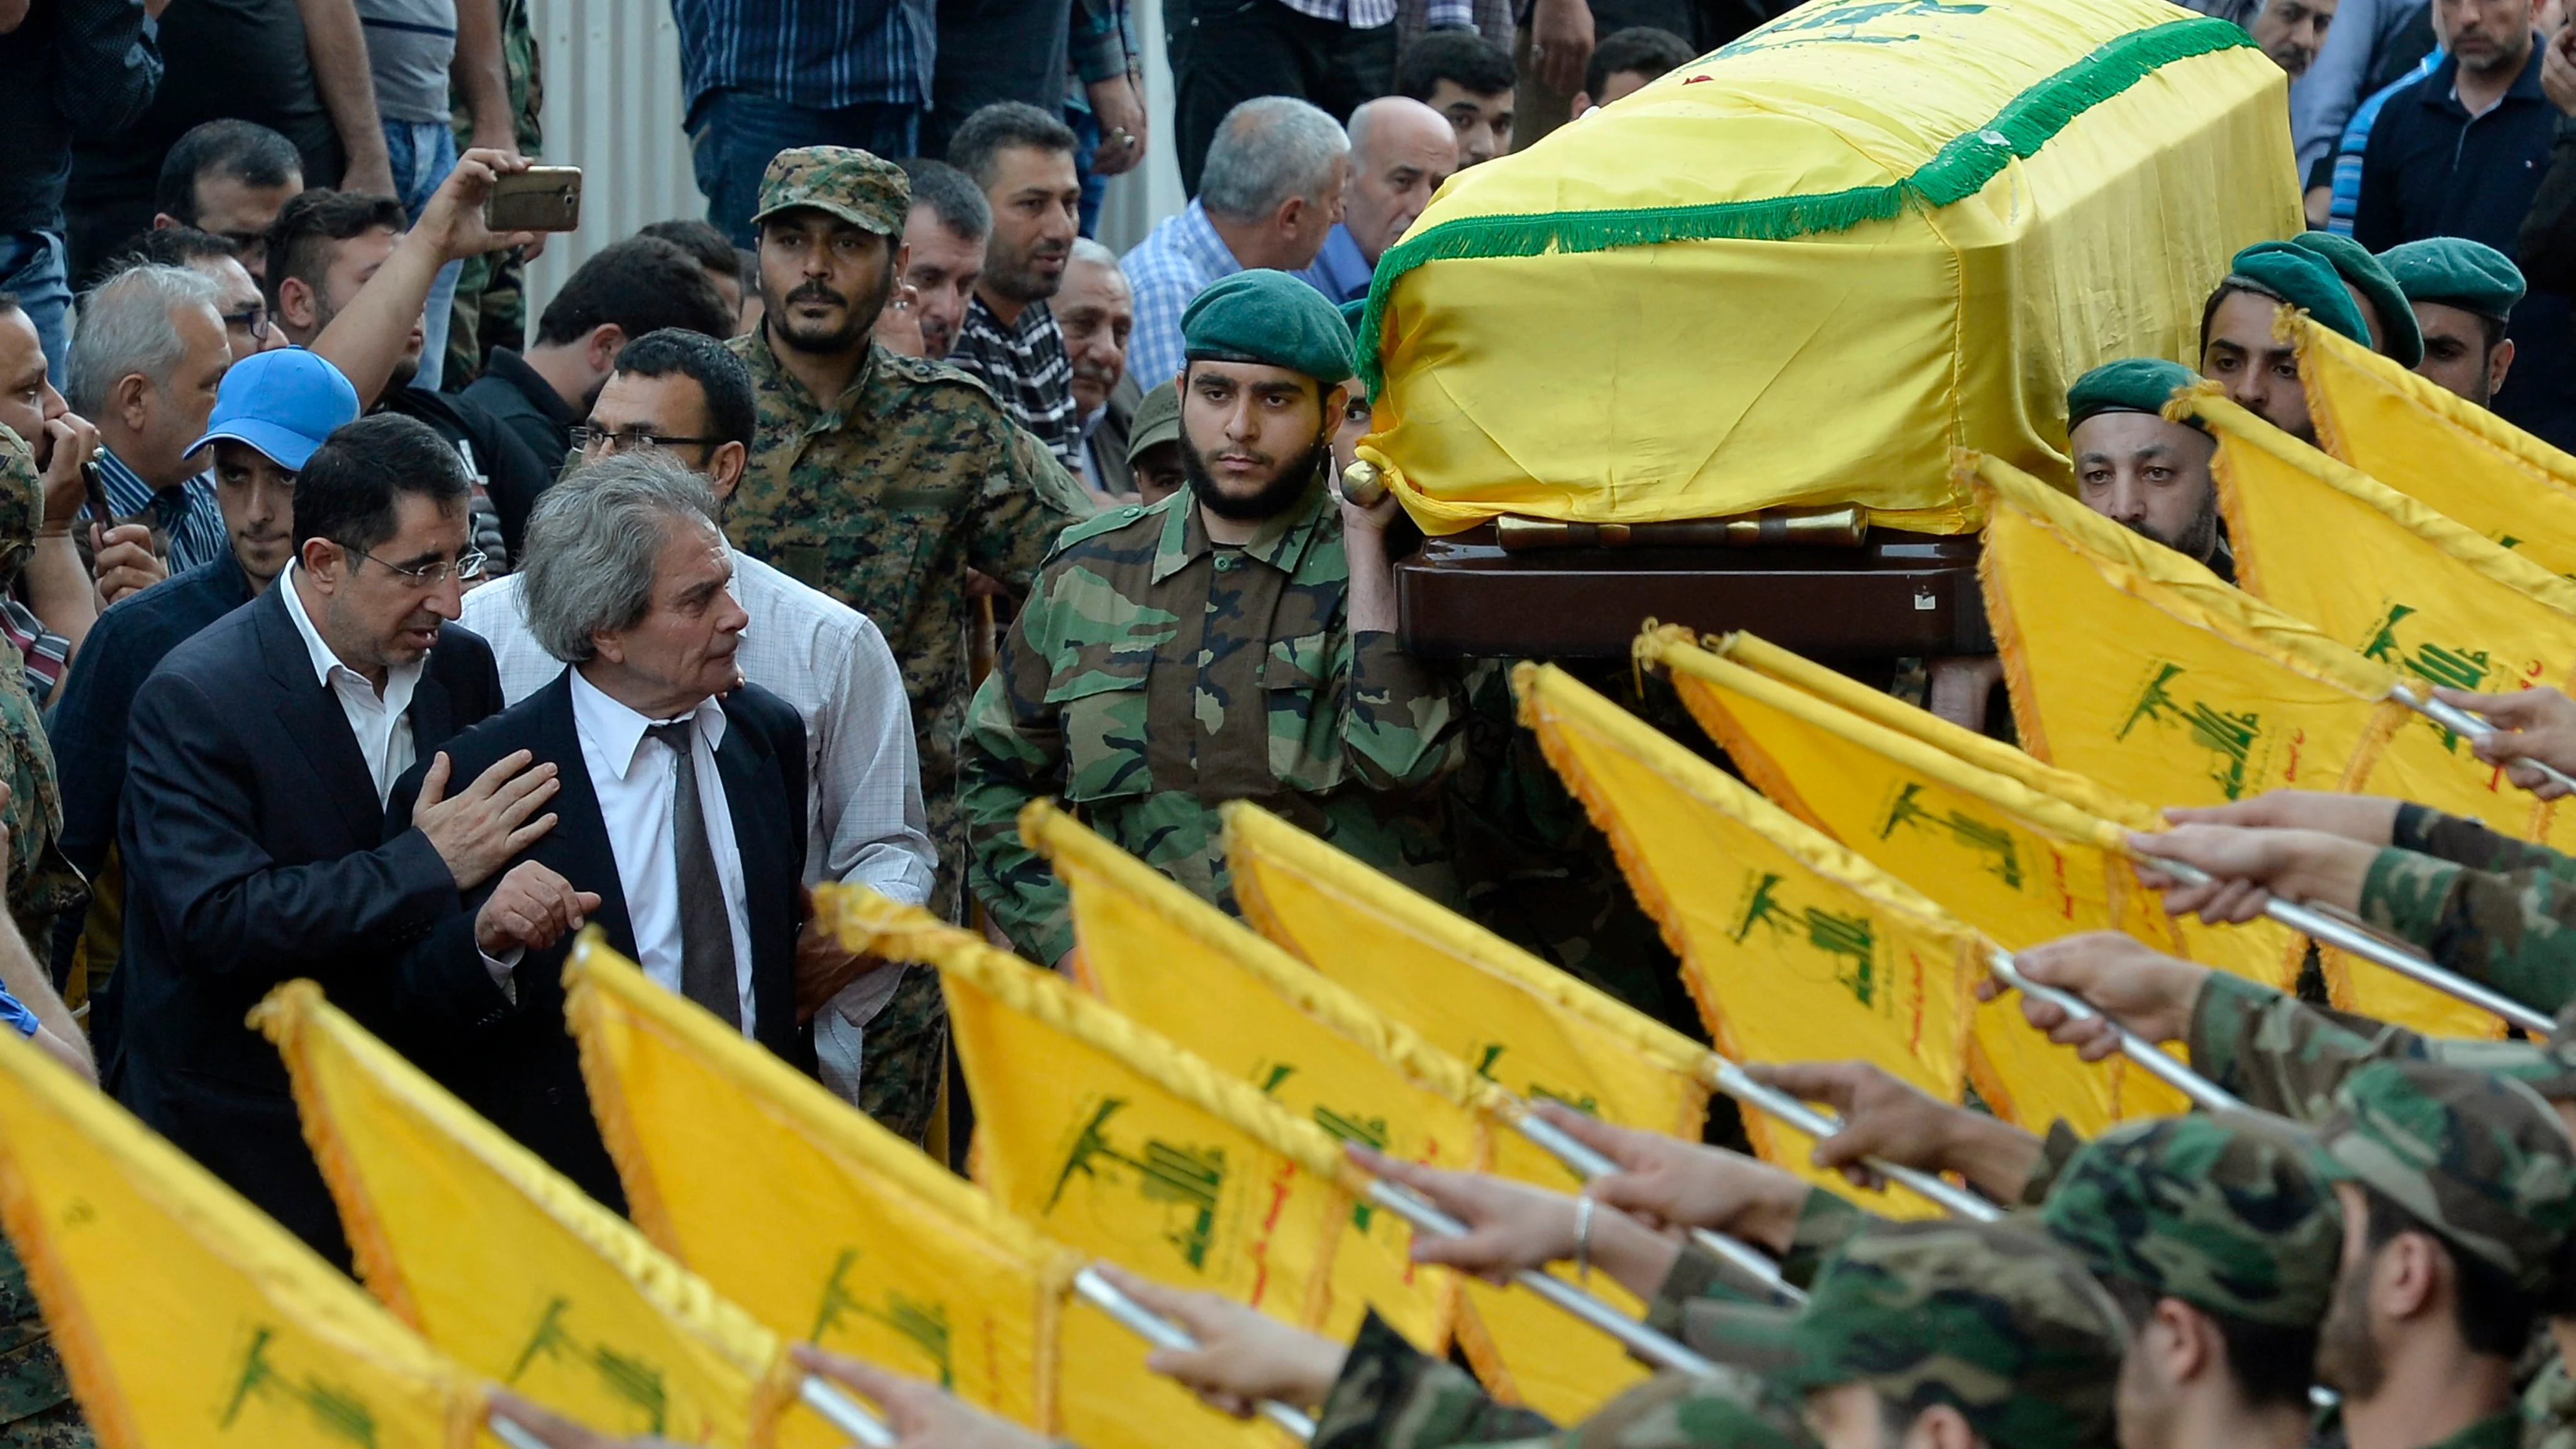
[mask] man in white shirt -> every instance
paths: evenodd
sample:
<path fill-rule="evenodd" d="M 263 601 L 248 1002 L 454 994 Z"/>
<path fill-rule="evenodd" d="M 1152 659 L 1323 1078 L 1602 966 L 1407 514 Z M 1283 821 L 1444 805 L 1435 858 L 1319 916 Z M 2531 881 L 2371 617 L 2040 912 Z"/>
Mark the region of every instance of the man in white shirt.
<path fill-rule="evenodd" d="M 912 728 L 897 664 L 876 625 L 853 609 L 748 555 L 736 551 L 731 592 L 750 617 L 737 656 L 743 676 L 794 705 L 805 723 L 810 794 L 805 884 L 835 881 L 866 885 L 899 902 L 925 903 L 931 888 L 936 853 L 927 838 Z M 876 968 L 840 950 L 827 934 L 810 932 L 800 943 L 799 1011 L 812 1011 L 821 1079 L 835 1092 L 916 1141 L 926 1129 L 946 1038 L 935 971 Z M 719 500 L 729 498 L 740 479 L 755 426 L 752 384 L 738 357 L 692 332 L 665 330 L 644 335 L 623 349 L 582 433 L 584 463 L 638 449 L 659 449 L 704 475 Z M 551 682 L 565 667 L 537 644 L 522 611 L 521 580 L 515 575 L 467 596 L 466 624 L 493 643 L 505 699 L 514 704 Z"/>
<path fill-rule="evenodd" d="M 588 920 L 653 979 L 784 1058 L 808 1064 L 794 996 L 807 823 L 804 728 L 793 706 L 742 678 L 735 658 L 748 615 L 727 591 L 735 558 L 712 522 L 716 502 L 704 479 L 657 448 L 595 461 L 548 490 L 531 516 L 521 591 L 527 627 L 543 649 L 571 666 L 543 689 L 451 742 L 460 770 L 523 752 L 560 770 L 556 828 L 513 861 L 511 871 L 548 870 L 579 894 L 573 910 L 527 909 L 506 890 L 468 892 L 465 916 L 446 922 L 412 954 L 408 972 L 444 978 L 470 966 L 486 975 L 485 1015 L 449 1038 L 455 1049 L 424 1065 L 467 1102 L 605 1203 L 622 1207 L 622 1192 L 588 1109 L 576 1052 L 564 1026 L 560 970 L 574 931 Z M 388 819 L 403 818 L 418 769 L 395 789 Z"/>
<path fill-rule="evenodd" d="M 460 890 L 492 890 L 503 865 L 553 825 L 554 770 L 515 756 L 459 772 L 443 749 L 451 736 L 501 707 L 490 651 L 453 621 L 461 582 L 480 567 L 467 539 L 468 483 L 455 452 L 418 421 L 382 415 L 337 428 L 307 460 L 297 479 L 294 560 L 276 586 L 173 649 L 135 694 L 118 839 L 127 893 L 122 960 L 107 988 L 120 998 L 124 1031 L 103 1077 L 130 1109 L 327 1256 L 347 1262 L 337 1215 L 305 1146 L 277 1052 L 242 1019 L 273 985 L 302 976 L 319 980 L 333 1000 L 404 1049 L 442 1050 L 436 1024 L 472 1014 L 491 986 L 475 974 L 410 974 L 397 968 L 405 950 L 460 910 Z M 565 890 L 537 868 L 506 877 L 506 893 L 530 911 L 564 908 Z M 418 758 L 425 785 L 385 830 L 386 789 Z"/>

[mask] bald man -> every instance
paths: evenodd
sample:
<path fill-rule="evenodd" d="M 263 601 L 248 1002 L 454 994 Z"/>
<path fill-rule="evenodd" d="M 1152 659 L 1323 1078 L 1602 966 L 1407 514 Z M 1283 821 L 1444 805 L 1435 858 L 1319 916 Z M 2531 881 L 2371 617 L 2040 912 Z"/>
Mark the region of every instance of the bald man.
<path fill-rule="evenodd" d="M 1424 103 L 1399 95 L 1369 101 L 1354 110 L 1346 128 L 1350 144 L 1350 167 L 1344 186 L 1344 220 L 1332 228 L 1314 265 L 1296 274 L 1337 305 L 1366 296 L 1377 260 L 1405 233 L 1458 163 L 1457 133 L 1447 118 Z"/>

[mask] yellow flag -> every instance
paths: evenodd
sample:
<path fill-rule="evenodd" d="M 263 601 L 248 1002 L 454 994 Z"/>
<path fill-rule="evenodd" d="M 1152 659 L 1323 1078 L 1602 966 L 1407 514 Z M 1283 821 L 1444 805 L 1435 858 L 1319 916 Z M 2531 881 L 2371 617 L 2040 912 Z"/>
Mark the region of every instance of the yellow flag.
<path fill-rule="evenodd" d="M 1938 750 L 1977 773 L 1965 778 L 1976 783 L 1995 776 L 2126 831 L 2153 831 L 2165 825 L 2161 812 L 2133 798 L 2115 793 L 2086 776 L 2046 764 L 2017 747 L 1957 725 L 1747 633 L 1737 632 L 1704 645 L 1707 651 L 1833 707 L 1838 718 L 1847 713 Z M 2170 917 L 2155 909 L 2147 915 L 2154 924 L 2141 938 L 2179 955 L 2286 988 L 2295 981 L 2303 938 L 2276 923 L 2261 919 L 2238 926 L 2211 926 L 2193 917 Z M 2123 861 L 2112 860 L 2116 897 L 2144 896 L 2144 887 L 2129 888 L 2135 874 Z M 1664 636 L 1688 643 L 1687 632 L 1668 628 Z"/>
<path fill-rule="evenodd" d="M 1045 801 L 1026 806 L 1019 820 L 1024 841 L 1046 856 L 1070 892 L 1083 982 L 1121 1013 L 1258 1088 L 1265 1096 L 1339 1140 L 1358 1141 L 1405 1159 L 1456 1170 L 1480 1171 L 1492 1166 L 1492 1145 L 1480 1110 L 1492 1110 L 1498 1091 L 1455 1058 L 1438 1050 Z M 1417 1343 L 1445 1346 L 1453 1329 L 1458 1295 L 1456 1274 L 1417 1268 L 1406 1256 L 1412 1229 L 1392 1215 L 1361 1203 L 1353 1212 L 1357 1237 L 1334 1260 L 1336 1314 L 1325 1322 L 1328 1333 L 1356 1332 L 1360 1308 L 1370 1306 Z"/>
<path fill-rule="evenodd" d="M 2187 944 L 2120 852 L 2123 828 L 2010 779 L 1983 770 L 1695 646 L 1682 630 L 1642 638 L 1639 655 L 1667 667 L 1684 705 L 1771 800 L 1911 885 L 1919 887 L 2006 948 L 2018 950 L 2081 931 L 2120 930 L 2170 953 Z M 1980 1007 L 1975 1022 L 1981 1096 L 2003 1095 L 2023 1117 L 2061 1116 L 2087 1137 L 2126 1117 L 2189 1110 L 2179 1094 L 2117 1060 L 2088 1064 L 2029 1029 L 2013 1000 L 1999 999 Z M 2295 982 L 2296 960 L 2280 939 L 2262 978 L 2283 987 Z"/>
<path fill-rule="evenodd" d="M 1405 1024 L 1526 1100 L 1557 1100 L 1616 1124 L 1698 1138 L 1706 1112 L 1705 1048 L 1247 801 L 1221 806 L 1234 893 L 1247 924 L 1387 1017 Z M 1463 1279 L 1468 1297 L 1460 1344 L 1488 1385 L 1560 1422 L 1571 1422 L 1647 1373 L 1611 1339 L 1574 1326 L 1562 1313 L 1527 1293 Z M 1513 1131 L 1495 1129 L 1495 1171 L 1558 1189 L 1575 1181 L 1570 1171 Z"/>
<path fill-rule="evenodd" d="M 276 1043 L 286 1062 L 300 1114 L 342 1216 L 363 1280 L 396 1314 L 461 1363 L 540 1403 L 607 1432 L 755 1449 L 774 1443 L 837 1444 L 841 1440 L 810 1414 L 781 1419 L 798 1378 L 781 1341 L 652 1246 L 630 1225 L 591 1199 L 324 1000 L 317 985 L 300 980 L 275 989 L 252 1014 L 252 1023 Z"/>
<path fill-rule="evenodd" d="M 2325 452 L 2555 574 L 2576 576 L 2576 459 L 2481 407 L 2284 307 L 2282 324 L 2293 331 L 2311 421 Z"/>
<path fill-rule="evenodd" d="M 1721 1053 L 1740 1062 L 1866 1059 L 1944 1101 L 1958 1100 L 1965 1069 L 1973 983 L 1985 944 L 1920 894 L 1832 842 L 1557 669 L 1524 665 L 1513 674 L 1521 717 L 1611 844 L 1636 894 L 1681 955 L 1686 979 Z M 1747 1114 L 1748 1132 L 1763 1158 L 1844 1191 L 1849 1185 L 1807 1166 L 1808 1142 L 1756 1114 Z M 1881 1211 L 1918 1217 L 1934 1210 L 1907 1196 L 1877 1193 L 1864 1198 Z"/>
<path fill-rule="evenodd" d="M 84 1416 L 104 1449 L 191 1445 L 270 1449 L 459 1449 L 496 1442 L 478 1431 L 484 1405 L 478 1382 L 397 1321 L 304 1245 L 93 1087 L 12 1034 L 0 1035 L 0 1216 L 21 1256 Z"/>
<path fill-rule="evenodd" d="M 892 959 L 930 963 L 941 970 L 953 1034 L 977 1112 L 976 1179 L 1003 1208 L 1068 1245 L 1163 1280 L 1224 1295 L 1301 1326 L 1319 1326 L 1331 1311 L 1331 1264 L 1351 1210 L 1350 1173 L 1335 1141 L 1322 1129 L 1073 986 L 923 912 L 852 887 L 816 893 L 844 945 Z"/>
<path fill-rule="evenodd" d="M 1266 1431 L 1221 1420 L 1142 1367 L 1146 1347 L 1103 1315 L 1065 1305 L 1077 1258 L 1005 1212 L 982 1193 L 784 1063 L 657 985 L 596 938 L 585 936 L 568 965 L 567 1013 L 580 1040 L 585 1079 L 640 1229 L 782 1337 L 810 1341 L 937 1382 L 968 1400 L 1050 1433 L 1070 1433 L 1086 1446 L 1150 1448 L 1161 1441 L 1155 1427 L 1190 1422 L 1195 1442 L 1268 1443 Z"/>
<path fill-rule="evenodd" d="M 2002 654 L 2021 740 L 2030 753 L 2133 796 L 2166 804 L 2201 805 L 2246 798 L 2280 787 L 2369 792 L 2415 800 L 2529 837 L 2530 801 L 2472 759 L 2450 757 L 2440 736 L 2389 696 L 2403 682 L 2396 672 L 2105 519 L 1990 458 L 1969 464 L 1991 509 L 1982 562 L 1988 616 Z M 2329 959 L 2329 985 L 2344 1002 L 2366 989 L 2406 1026 L 2440 1035 L 2491 1035 L 2501 1027 L 2493 1016 L 2392 982 L 2357 982 L 2354 968 Z"/>

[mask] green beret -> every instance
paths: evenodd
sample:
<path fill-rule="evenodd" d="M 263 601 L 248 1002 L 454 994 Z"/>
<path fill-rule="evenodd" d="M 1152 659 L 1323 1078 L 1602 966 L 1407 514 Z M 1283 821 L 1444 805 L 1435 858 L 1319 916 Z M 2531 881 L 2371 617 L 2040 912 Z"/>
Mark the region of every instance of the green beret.
<path fill-rule="evenodd" d="M 2290 243 L 2325 258 L 2347 285 L 2369 299 L 2381 316 L 2386 355 L 2410 370 L 2422 361 L 2424 343 L 2407 296 L 2382 261 L 2350 237 L 2330 232 L 2310 230 L 2294 236 Z"/>
<path fill-rule="evenodd" d="M 2089 418 L 2106 413 L 2129 412 L 2160 415 L 2171 395 L 2200 381 L 2198 375 L 2185 366 L 2162 358 L 2132 357 L 2101 364 L 2079 377 L 2067 393 L 2069 432 Z"/>
<path fill-rule="evenodd" d="M 1288 272 L 1258 268 L 1230 275 L 1200 292 L 1183 312 L 1182 327 L 1186 359 L 1250 363 L 1284 368 L 1316 379 L 1326 389 L 1354 376 L 1350 330 L 1334 306 L 1315 289 Z"/>
<path fill-rule="evenodd" d="M 2235 255 L 2222 287 L 2250 291 L 2306 310 L 2315 321 L 2366 347 L 2370 345 L 2367 328 L 2334 267 L 2317 254 L 2286 242 L 2270 241 L 2252 245 Z"/>
<path fill-rule="evenodd" d="M 2403 295 L 2410 300 L 2452 306 L 2501 322 L 2508 320 L 2511 310 L 2526 294 L 2526 281 L 2516 264 L 2504 254 L 2482 243 L 2459 237 L 2434 237 L 2398 244 L 2379 256 Z"/>
<path fill-rule="evenodd" d="M 1180 410 L 1176 381 L 1166 380 L 1144 394 L 1131 418 L 1127 460 L 1132 464 L 1146 451 L 1161 444 L 1179 442 L 1181 435 Z"/>

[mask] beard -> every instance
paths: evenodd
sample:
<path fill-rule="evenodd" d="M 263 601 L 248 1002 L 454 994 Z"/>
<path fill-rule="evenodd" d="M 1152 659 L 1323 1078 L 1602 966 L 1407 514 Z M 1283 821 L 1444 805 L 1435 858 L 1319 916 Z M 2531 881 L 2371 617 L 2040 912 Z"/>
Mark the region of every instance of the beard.
<path fill-rule="evenodd" d="M 2127 525 L 2132 532 L 2200 562 L 2207 562 L 2214 552 L 2218 533 L 2218 518 L 2213 494 L 2195 515 L 2191 523 L 2176 537 L 2168 538 L 2142 521 Z"/>
<path fill-rule="evenodd" d="M 874 286 L 864 294 L 851 297 L 835 291 L 816 280 L 808 280 L 781 297 L 771 297 L 765 283 L 762 287 L 765 322 L 773 338 L 794 351 L 820 355 L 841 355 L 865 343 L 892 293 L 895 277 L 891 264 L 881 271 Z M 796 323 L 789 309 L 803 299 L 838 303 L 845 309 L 840 325 Z"/>
<path fill-rule="evenodd" d="M 1329 456 L 1329 436 L 1320 435 L 1276 472 L 1271 480 L 1248 498 L 1224 494 L 1203 454 L 1185 438 L 1180 452 L 1189 489 L 1203 508 L 1218 518 L 1239 522 L 1257 522 L 1280 515 L 1294 506 L 1320 478 L 1324 460 Z"/>
<path fill-rule="evenodd" d="M 1027 250 L 1004 255 L 994 251 L 988 241 L 987 265 L 981 280 L 999 294 L 1023 305 L 1048 300 L 1061 288 L 1063 274 L 1060 269 L 1053 277 L 1039 272 L 1034 264 L 1040 256 L 1060 260 L 1068 254 L 1070 246 L 1052 246 L 1042 243 Z"/>
<path fill-rule="evenodd" d="M 2320 1328 L 2317 1366 L 2320 1379 L 2350 1400 L 2366 1402 L 2377 1396 L 2386 1380 L 2386 1363 L 2371 1332 L 2368 1308 L 2372 1255 L 2365 1255 L 2362 1262 L 2344 1271 Z"/>

